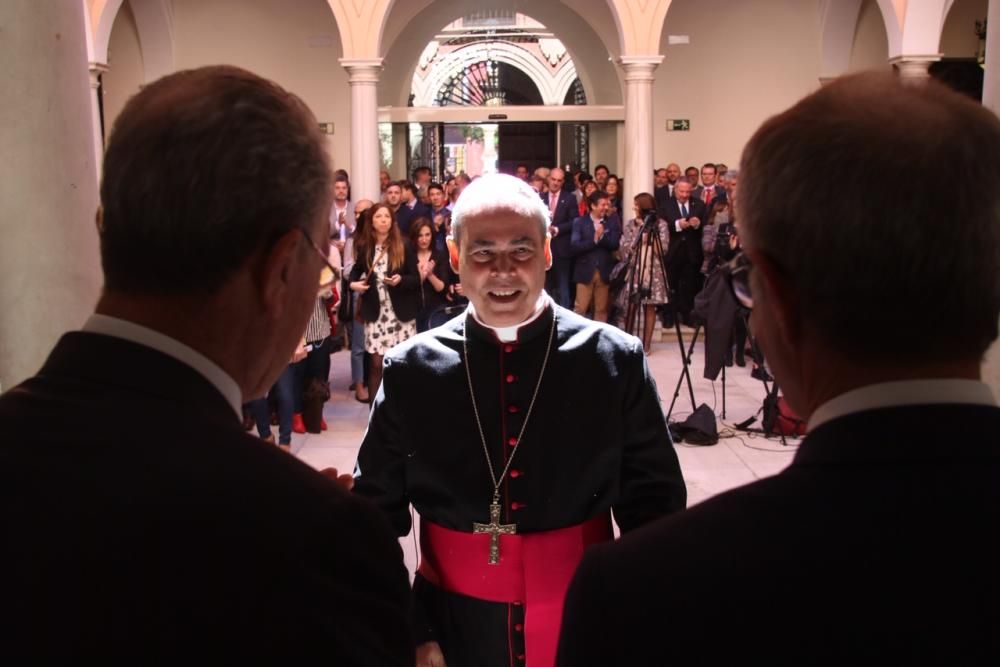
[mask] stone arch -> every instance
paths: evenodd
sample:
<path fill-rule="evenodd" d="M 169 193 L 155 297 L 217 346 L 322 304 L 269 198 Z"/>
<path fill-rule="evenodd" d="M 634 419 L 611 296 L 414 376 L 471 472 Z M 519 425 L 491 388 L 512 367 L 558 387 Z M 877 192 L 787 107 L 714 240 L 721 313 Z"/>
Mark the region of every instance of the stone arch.
<path fill-rule="evenodd" d="M 379 104 L 405 107 L 409 95 L 414 70 L 421 53 L 440 28 L 483 6 L 479 0 L 454 0 L 447 2 L 436 0 L 415 0 L 405 3 L 389 2 L 381 30 L 380 51 L 385 66 L 379 85 Z M 592 22 L 599 20 L 609 27 L 613 21 L 604 11 L 583 15 L 570 6 L 559 2 L 536 2 L 527 12 L 520 5 L 517 10 L 547 26 L 562 26 L 554 31 L 566 48 L 591 104 L 623 104 L 623 84 L 619 73 L 610 60 L 620 52 L 616 34 L 612 40 L 608 30 L 596 31 Z M 602 8 L 601 3 L 590 7 Z"/>
<path fill-rule="evenodd" d="M 547 68 L 530 53 L 512 43 L 498 42 L 488 48 L 496 61 L 506 63 L 524 72 L 532 81 L 538 89 L 545 105 L 557 105 L 561 104 L 569 87 L 577 74 L 571 59 L 566 58 L 554 78 Z M 448 78 L 472 64 L 482 59 L 481 44 L 473 44 L 451 52 L 433 64 L 433 72 L 422 84 L 418 83 L 419 77 L 414 78 L 414 87 L 415 93 L 414 106 L 431 106 L 436 95 Z"/>
<path fill-rule="evenodd" d="M 129 0 L 136 25 L 143 61 L 144 81 L 150 82 L 174 71 L 174 48 L 172 10 L 169 0 Z M 105 65 L 108 60 L 108 49 L 114 22 L 125 0 L 96 0 L 91 7 L 91 23 L 94 31 L 93 40 L 94 61 Z"/>

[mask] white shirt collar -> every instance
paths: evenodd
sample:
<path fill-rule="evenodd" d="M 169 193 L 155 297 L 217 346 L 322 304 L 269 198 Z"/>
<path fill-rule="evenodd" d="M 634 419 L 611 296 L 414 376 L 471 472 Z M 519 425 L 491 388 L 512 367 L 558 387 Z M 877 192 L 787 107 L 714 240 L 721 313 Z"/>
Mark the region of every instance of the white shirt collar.
<path fill-rule="evenodd" d="M 971 404 L 995 406 L 996 400 L 989 386 L 980 381 L 964 379 L 922 379 L 873 384 L 849 391 L 830 400 L 818 407 L 811 416 L 808 423 L 808 430 L 811 431 L 824 423 L 851 413 L 874 409 L 906 405 L 937 404 Z"/>
<path fill-rule="evenodd" d="M 536 320 L 542 313 L 549 304 L 551 300 L 547 293 L 543 290 L 540 294 L 532 314 L 525 320 L 518 324 L 505 327 L 494 327 L 483 322 L 478 316 L 471 301 L 468 306 L 468 311 L 478 324 L 494 332 L 500 342 L 515 342 L 518 337 L 518 332 L 520 328 Z"/>
<path fill-rule="evenodd" d="M 231 406 L 240 419 L 242 419 L 242 393 L 236 381 L 216 364 L 206 357 L 192 348 L 162 333 L 123 319 L 95 313 L 86 321 L 82 331 L 116 337 L 159 351 L 189 366 L 200 374 L 217 389 Z"/>

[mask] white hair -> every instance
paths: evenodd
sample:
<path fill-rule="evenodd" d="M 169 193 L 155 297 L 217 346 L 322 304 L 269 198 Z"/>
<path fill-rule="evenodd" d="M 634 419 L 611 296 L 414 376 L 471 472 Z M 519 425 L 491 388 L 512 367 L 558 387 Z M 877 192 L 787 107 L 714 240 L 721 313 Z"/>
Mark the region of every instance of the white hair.
<path fill-rule="evenodd" d="M 450 236 L 457 244 L 460 239 L 460 230 L 465 219 L 501 214 L 514 214 L 520 217 L 537 220 L 543 239 L 547 236 L 550 223 L 550 212 L 538 193 L 527 183 L 513 176 L 502 174 L 488 174 L 476 179 L 464 189 L 453 210 Z"/>

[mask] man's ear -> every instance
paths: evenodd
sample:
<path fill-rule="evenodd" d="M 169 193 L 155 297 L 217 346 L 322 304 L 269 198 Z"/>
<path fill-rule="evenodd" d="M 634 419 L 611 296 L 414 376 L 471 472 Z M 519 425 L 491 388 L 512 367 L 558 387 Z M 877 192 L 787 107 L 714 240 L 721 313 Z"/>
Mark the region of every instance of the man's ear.
<path fill-rule="evenodd" d="M 258 295 L 263 313 L 270 320 L 276 320 L 285 314 L 290 292 L 295 289 L 291 282 L 293 269 L 296 264 L 296 250 L 298 246 L 300 231 L 292 228 L 268 248 L 263 251 L 259 266 L 257 283 Z"/>
<path fill-rule="evenodd" d="M 757 293 L 765 291 L 761 296 L 768 304 L 767 310 L 773 319 L 786 343 L 796 343 L 801 335 L 801 308 L 787 275 L 766 255 L 754 252 L 748 255 L 753 265 L 752 271 L 757 273 L 754 294 L 754 300 L 758 298 Z"/>
<path fill-rule="evenodd" d="M 457 242 L 452 238 L 447 238 L 446 241 L 449 253 L 449 259 L 451 268 L 457 275 L 459 272 L 459 250 Z"/>
<path fill-rule="evenodd" d="M 103 207 L 99 205 L 96 211 L 95 218 L 95 224 L 98 234 L 102 235 L 104 230 L 103 215 Z"/>
<path fill-rule="evenodd" d="M 546 271 L 550 269 L 553 261 L 551 247 L 551 236 L 546 235 L 544 242 L 544 255 L 546 263 Z"/>

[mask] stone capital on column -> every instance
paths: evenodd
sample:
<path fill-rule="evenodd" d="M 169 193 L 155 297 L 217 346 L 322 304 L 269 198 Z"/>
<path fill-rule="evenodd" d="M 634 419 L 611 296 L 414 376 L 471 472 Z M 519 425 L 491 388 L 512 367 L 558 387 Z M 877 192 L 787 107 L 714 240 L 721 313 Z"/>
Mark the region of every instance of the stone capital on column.
<path fill-rule="evenodd" d="M 920 83 L 930 79 L 929 68 L 933 62 L 941 61 L 941 54 L 927 54 L 925 55 L 905 55 L 889 59 L 889 63 L 894 66 L 900 79 L 906 83 Z"/>
<path fill-rule="evenodd" d="M 651 84 L 654 80 L 654 71 L 662 62 L 664 58 L 662 55 L 653 55 L 649 56 L 622 56 L 617 60 L 625 73 L 625 82 L 647 82 Z"/>
<path fill-rule="evenodd" d="M 338 60 L 348 73 L 348 77 L 349 84 L 377 84 L 383 65 L 383 58 L 365 59 L 343 58 Z"/>
<path fill-rule="evenodd" d="M 90 84 L 91 88 L 96 89 L 99 87 L 100 83 L 99 78 L 102 74 L 108 72 L 109 68 L 107 64 L 98 62 L 90 62 L 88 68 L 90 79 Z"/>

